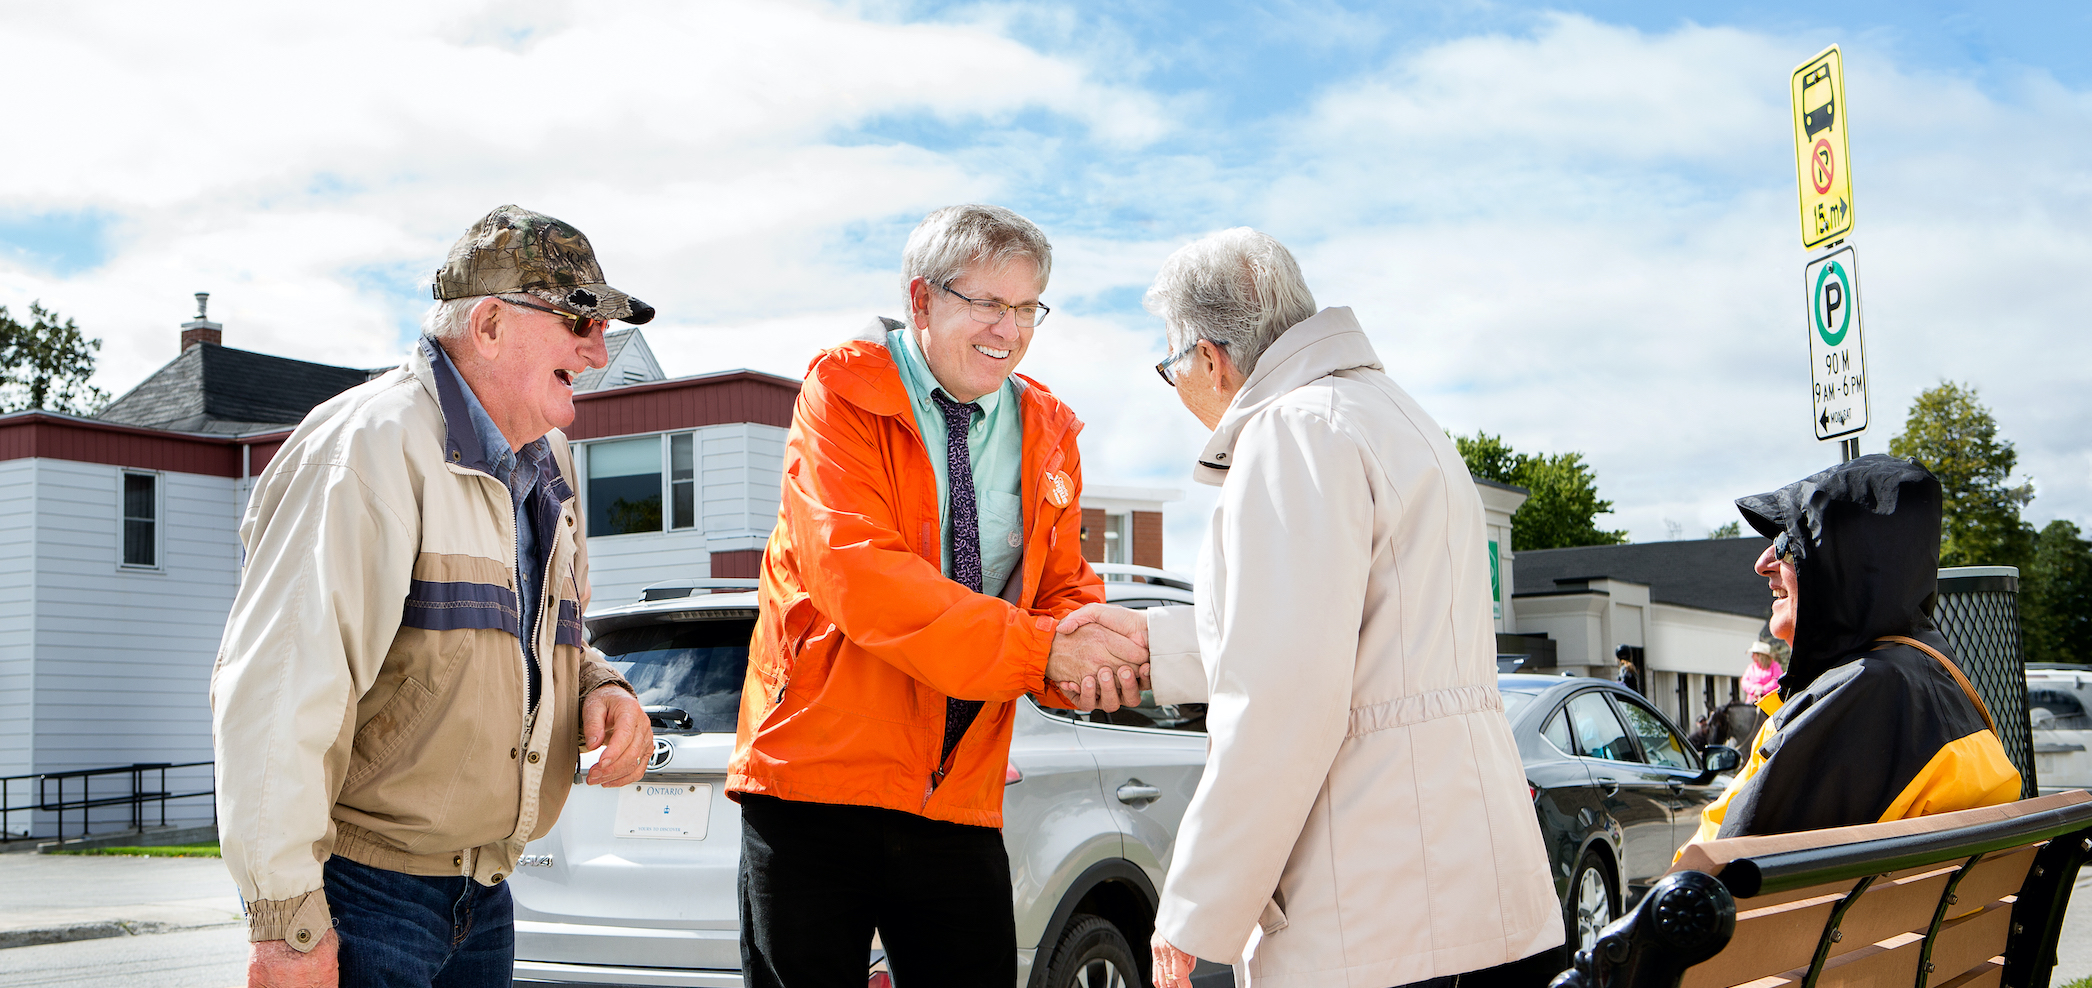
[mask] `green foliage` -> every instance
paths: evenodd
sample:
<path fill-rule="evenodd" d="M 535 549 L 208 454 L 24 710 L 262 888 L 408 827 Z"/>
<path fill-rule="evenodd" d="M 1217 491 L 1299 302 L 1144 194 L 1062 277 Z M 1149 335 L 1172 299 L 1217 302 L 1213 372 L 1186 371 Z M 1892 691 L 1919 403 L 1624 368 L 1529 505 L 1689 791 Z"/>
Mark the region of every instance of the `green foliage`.
<path fill-rule="evenodd" d="M 2040 530 L 2030 566 L 2023 573 L 2020 607 L 2027 660 L 2044 662 L 2092 662 L 2092 543 L 2085 540 L 2076 524 L 2058 519 Z"/>
<path fill-rule="evenodd" d="M 1594 474 L 1578 453 L 1530 455 L 1516 452 L 1499 437 L 1478 431 L 1474 437 L 1452 436 L 1473 477 L 1526 487 L 1531 496 L 1513 516 L 1513 551 L 1626 543 L 1627 532 L 1602 530 L 1593 522 L 1596 515 L 1611 512 L 1612 502 L 1598 498 Z"/>
<path fill-rule="evenodd" d="M 1708 532 L 1707 538 L 1711 540 L 1726 539 L 1736 539 L 1741 538 L 1740 520 L 1732 520 L 1727 523 Z"/>
<path fill-rule="evenodd" d="M 15 319 L 5 306 L 0 306 L 0 379 L 0 412 L 40 409 L 85 416 L 93 414 L 108 402 L 109 394 L 87 383 L 94 371 L 101 340 L 85 338 L 74 322 L 32 301 L 27 326 Z"/>
<path fill-rule="evenodd" d="M 1921 393 L 1913 404 L 1903 434 L 1890 441 L 1891 454 L 1917 460 L 1938 476 L 1944 497 L 1940 566 L 1999 565 L 2028 566 L 2033 552 L 2033 531 L 2020 520 L 2019 510 L 2035 496 L 2032 481 L 2008 487 L 2008 478 L 2017 461 L 2013 443 L 1999 438 L 1996 421 L 1973 387 L 1946 381 Z"/>

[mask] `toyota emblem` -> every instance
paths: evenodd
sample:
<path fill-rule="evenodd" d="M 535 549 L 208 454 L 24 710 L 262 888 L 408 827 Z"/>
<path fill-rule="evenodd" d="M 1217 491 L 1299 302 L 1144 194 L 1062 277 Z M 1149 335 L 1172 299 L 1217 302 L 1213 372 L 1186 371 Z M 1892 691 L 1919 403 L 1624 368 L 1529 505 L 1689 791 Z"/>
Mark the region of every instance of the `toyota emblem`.
<path fill-rule="evenodd" d="M 647 763 L 648 771 L 658 770 L 666 766 L 672 758 L 674 751 L 674 744 L 666 738 L 656 737 L 653 741 L 653 752 Z"/>

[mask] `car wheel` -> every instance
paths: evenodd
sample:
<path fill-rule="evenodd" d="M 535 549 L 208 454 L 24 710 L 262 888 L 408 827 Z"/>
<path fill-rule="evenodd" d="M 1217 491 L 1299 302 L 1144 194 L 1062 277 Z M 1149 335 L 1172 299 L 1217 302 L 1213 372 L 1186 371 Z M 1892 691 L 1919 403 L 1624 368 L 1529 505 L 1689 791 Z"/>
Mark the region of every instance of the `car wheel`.
<path fill-rule="evenodd" d="M 1564 905 L 1569 944 L 1573 950 L 1588 950 L 1594 947 L 1600 934 L 1617 916 L 1617 898 L 1613 891 L 1610 870 L 1603 859 L 1595 851 L 1587 850 L 1581 856 L 1572 878 Z"/>
<path fill-rule="evenodd" d="M 1101 916 L 1078 914 L 1071 918 L 1068 928 L 1054 949 L 1045 988 L 1141 988 L 1142 981 L 1138 963 L 1125 937 L 1115 925 Z"/>

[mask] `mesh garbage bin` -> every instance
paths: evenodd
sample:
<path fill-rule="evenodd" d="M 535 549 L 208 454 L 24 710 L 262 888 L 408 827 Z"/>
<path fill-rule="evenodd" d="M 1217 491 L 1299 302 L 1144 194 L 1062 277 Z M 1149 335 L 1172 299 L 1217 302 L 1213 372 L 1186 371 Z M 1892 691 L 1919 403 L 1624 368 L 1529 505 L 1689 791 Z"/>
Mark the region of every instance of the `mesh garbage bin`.
<path fill-rule="evenodd" d="M 2023 778 L 2022 799 L 2038 795 L 2026 694 L 2026 678 L 2017 605 L 2018 568 L 2005 566 L 1942 568 L 1938 573 L 1938 596 L 1932 617 L 1954 649 L 1959 665 L 1989 708 L 2008 756 Z"/>

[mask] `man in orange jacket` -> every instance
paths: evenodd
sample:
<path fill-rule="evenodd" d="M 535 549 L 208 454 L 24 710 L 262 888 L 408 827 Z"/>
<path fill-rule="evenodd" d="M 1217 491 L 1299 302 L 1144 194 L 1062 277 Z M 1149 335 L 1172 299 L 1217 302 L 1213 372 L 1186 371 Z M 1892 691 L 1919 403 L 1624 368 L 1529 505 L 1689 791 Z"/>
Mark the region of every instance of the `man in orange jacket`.
<path fill-rule="evenodd" d="M 743 828 L 739 892 L 744 979 L 751 988 L 842 984 L 863 979 L 875 928 L 896 976 L 912 986 L 1010 984 L 1015 979 L 1016 948 L 1009 866 L 999 827 L 1015 704 L 1024 693 L 1057 707 L 1071 705 L 1056 684 L 1084 683 L 1108 709 L 1138 700 L 1145 649 L 1095 624 L 1065 637 L 1055 632 L 1061 617 L 1102 597 L 1102 584 L 1080 554 L 1078 419 L 1041 384 L 1012 374 L 1049 309 L 1038 301 L 1050 275 L 1050 245 L 1035 225 L 1005 208 L 965 204 L 933 211 L 912 233 L 904 254 L 909 323 L 879 319 L 859 338 L 819 354 L 809 366 L 787 439 L 779 521 L 764 554 L 758 617 L 727 788 L 741 805 Z"/>

